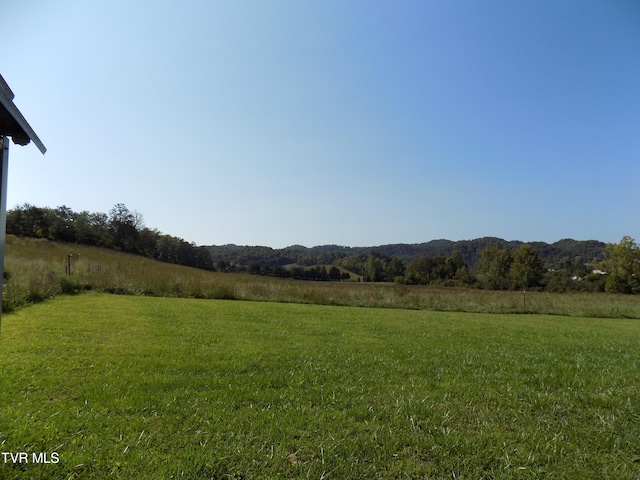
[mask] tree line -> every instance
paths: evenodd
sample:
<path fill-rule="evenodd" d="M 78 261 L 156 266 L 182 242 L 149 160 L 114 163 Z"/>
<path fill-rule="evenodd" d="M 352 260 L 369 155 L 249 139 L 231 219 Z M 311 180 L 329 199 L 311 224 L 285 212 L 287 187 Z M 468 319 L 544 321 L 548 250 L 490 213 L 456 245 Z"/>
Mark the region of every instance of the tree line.
<path fill-rule="evenodd" d="M 414 245 L 389 245 L 372 248 L 350 247 L 331 245 L 309 248 L 297 245 L 281 249 L 260 247 L 229 245 L 208 247 L 218 269 L 281 277 L 320 280 L 336 280 L 337 274 L 332 276 L 317 265 L 334 265 L 343 272 L 351 272 L 348 279 L 369 282 L 394 282 L 412 285 L 439 285 L 503 290 L 508 289 L 536 289 L 554 292 L 577 291 L 601 291 L 605 289 L 604 276 L 591 272 L 604 261 L 606 243 L 595 241 L 579 241 L 567 239 L 550 244 L 539 242 L 509 242 L 492 236 L 480 239 L 456 242 L 440 240 Z"/>
<path fill-rule="evenodd" d="M 508 241 L 494 237 L 484 237 L 479 239 L 461 241 L 435 240 L 418 244 L 395 244 L 372 247 L 353 247 L 334 245 L 307 247 L 295 245 L 280 249 L 275 249 L 267 247 L 227 245 L 207 247 L 215 262 L 222 261 L 229 265 L 238 265 L 245 266 L 252 261 L 271 266 L 293 264 L 311 266 L 319 264 L 335 264 L 345 257 L 367 257 L 372 250 L 385 257 L 400 259 L 407 265 L 423 257 L 448 257 L 458 252 L 472 272 L 478 269 L 482 252 L 487 248 L 494 247 L 514 252 L 525 243 L 518 241 Z M 568 271 L 572 274 L 579 273 L 585 264 L 597 264 L 603 260 L 606 243 L 594 240 L 580 241 L 570 239 L 565 239 L 549 244 L 542 242 L 528 242 L 538 252 L 545 268 Z M 361 272 L 361 268 L 353 271 Z"/>
<path fill-rule="evenodd" d="M 488 289 L 493 290 L 543 290 L 555 292 L 576 291 L 603 291 L 605 287 L 605 277 L 600 274 L 593 274 L 590 265 L 582 265 L 583 277 L 571 275 L 576 269 L 565 270 L 547 269 L 536 249 L 531 244 L 523 244 L 514 251 L 508 248 L 488 247 L 482 251 L 476 269 L 471 269 L 460 252 L 456 251 L 447 256 L 422 256 L 408 263 L 397 257 L 391 257 L 375 250 L 371 250 L 365 254 L 347 256 L 343 254 L 334 259 L 334 263 L 329 269 L 321 264 L 308 267 L 294 262 L 295 257 L 283 259 L 284 264 L 271 266 L 260 263 L 255 255 L 245 268 L 237 263 L 232 270 L 244 270 L 253 274 L 321 281 L 354 280 L 365 282 L 392 282 L 400 284 Z"/>
<path fill-rule="evenodd" d="M 398 257 L 393 257 L 374 249 L 355 255 L 349 255 L 343 250 L 323 251 L 315 255 L 308 249 L 298 247 L 276 250 L 265 247 L 253 247 L 225 246 L 227 253 L 237 252 L 226 260 L 217 263 L 218 270 L 245 271 L 254 274 L 288 278 L 329 281 L 342 280 L 354 280 L 366 282 L 392 282 L 410 285 L 424 285 L 501 290 L 536 290 L 554 292 L 581 291 L 593 292 L 605 290 L 605 281 L 608 277 L 599 272 L 593 273 L 596 267 L 604 268 L 606 251 L 601 254 L 602 261 L 586 263 L 581 260 L 590 254 L 575 255 L 573 261 L 564 260 L 553 267 L 547 267 L 543 258 L 533 244 L 518 243 L 515 249 L 513 244 L 502 247 L 488 246 L 481 251 L 472 268 L 459 250 L 454 250 L 450 255 L 420 256 L 408 262 Z M 332 264 L 328 270 L 323 264 Z M 235 259 L 237 263 L 230 262 L 229 259 Z M 212 247 L 217 251 L 221 247 Z"/>
<path fill-rule="evenodd" d="M 214 269 L 212 258 L 207 248 L 199 247 L 180 238 L 164 234 L 155 229 L 145 228 L 142 215 L 135 211 L 130 211 L 124 204 L 118 203 L 107 213 L 82 211 L 77 213 L 65 205 L 55 208 L 41 207 L 25 204 L 7 211 L 6 224 L 7 233 L 17 235 L 71 243 L 79 243 L 93 246 L 110 248 L 170 263 L 210 270 Z"/>
<path fill-rule="evenodd" d="M 469 241 L 454 242 L 439 240 L 416 245 L 392 245 L 370 248 L 331 245 L 309 248 L 297 245 L 281 249 L 265 247 L 245 247 L 233 245 L 203 247 L 146 227 L 141 214 L 118 203 L 108 213 L 76 212 L 65 206 L 50 208 L 25 204 L 7 211 L 7 233 L 58 241 L 111 248 L 169 263 L 225 272 L 242 271 L 256 274 L 299 279 L 333 281 L 355 280 L 369 282 L 393 282 L 414 285 L 439 285 L 503 290 L 512 289 L 534 289 L 558 292 L 577 290 L 635 294 L 640 292 L 640 247 L 632 237 L 625 237 L 617 244 L 566 239 L 553 244 L 510 242 L 491 237 Z"/>

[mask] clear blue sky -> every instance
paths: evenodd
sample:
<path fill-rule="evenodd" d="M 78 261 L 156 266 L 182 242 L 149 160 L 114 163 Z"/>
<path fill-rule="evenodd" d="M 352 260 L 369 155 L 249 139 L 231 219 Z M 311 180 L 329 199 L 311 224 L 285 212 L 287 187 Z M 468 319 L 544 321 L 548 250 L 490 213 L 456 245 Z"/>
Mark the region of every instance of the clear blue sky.
<path fill-rule="evenodd" d="M 147 226 L 201 245 L 229 243 L 272 246 L 336 244 L 359 246 L 496 236 L 511 240 L 554 242 L 565 237 L 618 242 L 624 234 L 640 239 L 640 3 L 636 0 L 582 0 L 266 1 L 163 0 L 55 1 L 22 0 L 1 2 L 3 44 L 0 71 L 16 94 L 15 102 L 49 150 L 43 157 L 35 146 L 11 146 L 8 205 L 67 206 L 76 211 L 107 212 L 118 202 L 142 214 Z"/>

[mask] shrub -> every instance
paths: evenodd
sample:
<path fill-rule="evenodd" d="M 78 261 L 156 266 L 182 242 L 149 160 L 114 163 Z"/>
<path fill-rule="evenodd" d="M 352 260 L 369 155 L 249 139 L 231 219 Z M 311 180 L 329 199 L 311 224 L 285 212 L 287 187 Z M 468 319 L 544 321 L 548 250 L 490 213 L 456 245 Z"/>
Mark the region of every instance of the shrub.
<path fill-rule="evenodd" d="M 82 286 L 76 280 L 69 276 L 60 276 L 60 285 L 61 293 L 66 294 L 72 295 L 73 294 L 78 294 L 82 290 Z"/>

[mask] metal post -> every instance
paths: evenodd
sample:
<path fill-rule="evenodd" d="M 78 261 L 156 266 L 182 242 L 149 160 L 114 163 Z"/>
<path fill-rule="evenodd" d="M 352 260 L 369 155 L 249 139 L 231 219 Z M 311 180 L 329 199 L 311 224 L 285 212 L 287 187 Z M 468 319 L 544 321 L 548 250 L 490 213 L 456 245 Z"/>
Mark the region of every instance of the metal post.
<path fill-rule="evenodd" d="M 1 150 L 0 157 L 0 278 L 2 281 L 2 287 L 0 291 L 0 294 L 4 292 L 4 256 L 6 237 L 6 213 L 7 191 L 8 156 L 9 154 L 9 138 L 5 136 L 0 136 L 0 144 Z M 1 321 L 1 313 L 2 307 L 0 301 L 0 323 Z"/>

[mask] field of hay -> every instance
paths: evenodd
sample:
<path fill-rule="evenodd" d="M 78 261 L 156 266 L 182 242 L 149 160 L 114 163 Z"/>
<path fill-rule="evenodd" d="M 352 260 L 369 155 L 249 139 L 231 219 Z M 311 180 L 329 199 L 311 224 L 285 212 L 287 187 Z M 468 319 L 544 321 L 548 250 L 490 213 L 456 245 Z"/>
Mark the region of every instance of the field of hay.
<path fill-rule="evenodd" d="M 640 318 L 640 296 L 593 293 L 554 294 L 539 292 L 496 291 L 397 285 L 380 283 L 322 282 L 283 279 L 241 274 L 211 272 L 159 262 L 141 257 L 100 248 L 7 235 L 5 268 L 8 278 L 3 292 L 2 305 L 5 312 L 48 299 L 62 293 L 71 294 L 88 290 L 131 295 L 223 299 L 370 307 L 487 313 L 534 313 L 608 318 Z"/>

